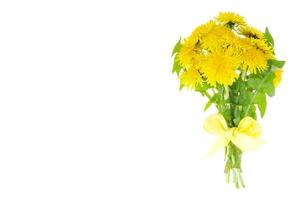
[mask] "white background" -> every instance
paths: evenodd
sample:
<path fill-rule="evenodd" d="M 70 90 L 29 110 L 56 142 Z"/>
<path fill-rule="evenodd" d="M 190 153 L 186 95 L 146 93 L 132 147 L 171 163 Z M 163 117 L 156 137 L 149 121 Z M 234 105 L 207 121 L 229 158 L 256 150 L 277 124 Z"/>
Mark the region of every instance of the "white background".
<path fill-rule="evenodd" d="M 48 199 L 95 199 L 110 200 L 114 199 L 153 200 L 248 199 L 301 199 L 302 162 L 301 99 L 302 76 L 301 55 L 301 27 L 302 11 L 298 1 L 231 0 L 135 1 L 110 0 L 104 1 L 7 1 L 3 0 L 0 4 L 0 200 L 19 199 L 41 200 Z M 179 84 L 176 76 L 171 73 L 172 62 L 171 51 L 178 38 L 188 36 L 195 27 L 217 15 L 219 11 L 233 11 L 245 16 L 248 23 L 262 30 L 268 25 L 275 39 L 277 58 L 287 60 L 283 80 L 274 98 L 269 100 L 265 118 L 261 121 L 264 131 L 263 138 L 268 142 L 256 151 L 244 154 L 243 165 L 247 189 L 238 190 L 224 182 L 222 151 L 206 160 L 202 158 L 212 140 L 202 129 L 203 118 L 216 111 L 201 112 L 206 101 L 197 93 L 186 91 L 178 91 Z"/>

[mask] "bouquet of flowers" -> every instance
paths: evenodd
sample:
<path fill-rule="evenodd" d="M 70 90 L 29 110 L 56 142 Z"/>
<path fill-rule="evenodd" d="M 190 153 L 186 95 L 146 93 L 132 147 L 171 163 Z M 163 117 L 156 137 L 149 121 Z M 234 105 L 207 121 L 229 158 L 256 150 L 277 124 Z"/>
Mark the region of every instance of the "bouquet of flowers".
<path fill-rule="evenodd" d="M 197 27 L 190 36 L 179 40 L 173 50 L 174 62 L 172 72 L 177 74 L 180 81 L 180 90 L 184 87 L 198 92 L 209 100 L 204 107 L 204 111 L 208 109 L 211 105 L 215 105 L 219 114 L 211 115 L 205 121 L 204 128 L 207 132 L 216 136 L 213 144 L 210 150 L 210 154 L 216 152 L 219 148 L 223 148 L 225 152 L 225 173 L 227 182 L 233 181 L 236 188 L 245 187 L 242 177 L 241 158 L 243 152 L 255 149 L 262 143 L 260 138 L 261 134 L 261 127 L 257 120 L 257 114 L 263 117 L 266 111 L 267 97 L 272 97 L 275 93 L 275 88 L 279 85 L 283 70 L 281 70 L 286 61 L 277 60 L 274 50 L 274 40 L 267 27 L 264 33 L 246 23 L 243 17 L 234 13 L 220 13 L 216 18 L 208 22 Z"/>

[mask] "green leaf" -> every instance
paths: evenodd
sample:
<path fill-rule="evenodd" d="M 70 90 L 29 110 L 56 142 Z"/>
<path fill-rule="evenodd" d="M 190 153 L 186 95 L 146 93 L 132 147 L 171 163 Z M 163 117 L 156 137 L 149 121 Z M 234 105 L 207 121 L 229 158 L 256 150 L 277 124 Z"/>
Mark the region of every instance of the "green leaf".
<path fill-rule="evenodd" d="M 228 126 L 231 127 L 233 126 L 232 119 L 232 115 L 230 107 L 230 104 L 225 104 L 223 99 L 219 99 L 222 97 L 223 91 L 222 94 L 216 93 L 217 95 L 217 107 L 219 111 L 220 114 L 222 114 L 227 122 Z M 224 88 L 222 87 L 218 87 L 218 92 L 220 88 Z"/>
<path fill-rule="evenodd" d="M 257 89 L 261 83 L 261 79 L 257 78 L 250 78 L 247 82 L 248 86 L 253 89 Z"/>
<path fill-rule="evenodd" d="M 274 96 L 275 92 L 275 88 L 273 84 L 273 81 L 275 76 L 273 72 L 267 71 L 262 78 L 254 77 L 251 78 L 247 81 L 248 87 L 258 91 L 263 91 L 269 95 L 270 97 Z"/>
<path fill-rule="evenodd" d="M 274 83 L 269 83 L 271 84 L 266 84 L 266 87 L 265 85 L 264 90 L 268 96 L 273 97 L 275 94 L 275 88 L 273 84 Z"/>
<path fill-rule="evenodd" d="M 249 97 L 247 93 L 246 94 L 242 94 L 238 96 L 238 104 L 240 105 L 247 104 L 249 101 Z"/>
<path fill-rule="evenodd" d="M 234 117 L 233 121 L 236 127 L 237 125 L 238 127 L 238 125 L 241 120 L 241 108 L 242 110 L 241 106 L 235 106 L 234 111 Z"/>
<path fill-rule="evenodd" d="M 255 119 L 256 120 L 257 120 L 256 107 L 255 105 L 251 105 L 249 110 L 248 115 L 249 116 Z"/>
<path fill-rule="evenodd" d="M 276 66 L 274 67 L 282 68 L 284 65 L 286 61 L 282 61 L 273 59 L 269 60 L 268 59 L 268 64 L 271 66 Z"/>
<path fill-rule="evenodd" d="M 179 74 L 182 68 L 179 64 L 179 61 L 178 63 L 177 59 L 175 55 L 174 62 L 172 70 L 172 73 L 176 72 L 179 77 Z"/>
<path fill-rule="evenodd" d="M 207 90 L 212 87 L 210 86 L 212 85 L 210 85 L 206 83 L 200 83 L 195 87 L 195 91 L 200 92 L 202 96 L 204 96 L 206 91 Z"/>
<path fill-rule="evenodd" d="M 263 118 L 264 114 L 265 114 L 267 102 L 266 101 L 266 96 L 264 92 L 258 92 L 256 96 L 255 95 L 254 103 L 257 104 L 259 110 L 262 118 Z"/>
<path fill-rule="evenodd" d="M 204 112 L 205 111 L 213 104 L 211 103 L 215 103 L 217 99 L 218 95 L 216 93 L 215 95 L 210 98 L 212 99 L 209 99 L 209 100 L 206 104 L 204 108 Z"/>
<path fill-rule="evenodd" d="M 268 28 L 266 27 L 264 35 L 268 43 L 273 47 L 274 47 L 274 40 L 271 34 L 270 33 Z"/>
<path fill-rule="evenodd" d="M 269 72 L 266 79 L 265 79 L 263 84 L 261 88 L 266 94 L 267 92 L 267 95 L 271 97 L 275 95 L 275 88 L 273 82 L 273 81 L 275 77 L 274 73 L 273 72 Z"/>
<path fill-rule="evenodd" d="M 244 104 L 242 109 L 244 114 L 243 117 L 244 117 L 246 113 L 246 116 L 249 116 L 253 118 L 253 119 L 257 119 L 256 108 L 255 104 L 250 104 L 252 105 L 246 104 Z M 248 111 L 247 113 L 247 109 L 249 109 Z"/>
<path fill-rule="evenodd" d="M 210 100 L 206 103 L 206 104 L 203 111 L 205 111 L 211 106 L 213 102 Z"/>
<path fill-rule="evenodd" d="M 172 56 L 176 53 L 178 53 L 180 50 L 182 46 L 181 43 L 181 37 L 176 44 L 173 49 Z"/>

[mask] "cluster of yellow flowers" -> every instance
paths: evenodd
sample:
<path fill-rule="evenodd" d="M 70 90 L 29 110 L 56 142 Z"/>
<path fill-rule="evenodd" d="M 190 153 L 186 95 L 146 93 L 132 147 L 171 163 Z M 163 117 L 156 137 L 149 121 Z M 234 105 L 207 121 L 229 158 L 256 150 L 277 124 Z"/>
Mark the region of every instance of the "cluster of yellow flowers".
<path fill-rule="evenodd" d="M 178 54 L 176 58 L 182 69 L 180 76 L 181 85 L 194 89 L 197 83 L 203 82 L 205 81 L 214 87 L 218 84 L 229 86 L 237 79 L 242 71 L 251 74 L 264 72 L 268 66 L 267 61 L 275 58 L 274 51 L 273 49 L 266 39 L 264 33 L 247 24 L 242 16 L 232 13 L 220 13 L 217 18 L 196 28 L 191 35 L 183 40 Z"/>
<path fill-rule="evenodd" d="M 267 27 L 264 33 L 246 23 L 243 17 L 237 14 L 228 12 L 222 12 L 214 19 L 197 27 L 189 37 L 179 40 L 173 50 L 172 55 L 174 58 L 172 73 L 176 72 L 181 84 L 180 90 L 183 86 L 201 93 L 201 95 L 207 97 L 208 101 L 204 107 L 204 111 L 214 104 L 218 110 L 218 114 L 213 115 L 206 119 L 204 126 L 206 131 L 217 136 L 217 139 L 211 148 L 210 154 L 222 147 L 225 151 L 225 166 L 224 170 L 227 182 L 231 180 L 237 188 L 245 187 L 241 174 L 241 157 L 243 152 L 257 148 L 262 142 L 260 138 L 262 132 L 260 124 L 257 122 L 258 110 L 261 117 L 265 114 L 267 102 L 267 97 L 271 97 L 275 95 L 275 88 L 279 85 L 282 75 L 282 71 L 285 61 L 276 59 L 274 51 L 274 40 Z"/>

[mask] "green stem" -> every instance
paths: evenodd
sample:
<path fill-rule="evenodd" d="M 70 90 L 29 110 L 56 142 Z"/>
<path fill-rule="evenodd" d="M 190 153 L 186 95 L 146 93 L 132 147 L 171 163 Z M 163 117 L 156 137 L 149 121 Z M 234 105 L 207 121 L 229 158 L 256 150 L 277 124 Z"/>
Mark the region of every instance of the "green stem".
<path fill-rule="evenodd" d="M 247 70 L 246 69 L 242 71 L 241 74 L 241 78 L 244 82 L 245 81 Z"/>
<path fill-rule="evenodd" d="M 239 170 L 239 181 L 241 186 L 242 184 L 243 189 L 245 187 L 245 183 L 244 182 L 241 174 L 241 170 Z"/>
<path fill-rule="evenodd" d="M 227 147 L 226 150 L 227 155 L 226 164 L 225 168 L 226 182 L 229 183 L 231 178 L 232 178 L 232 182 L 233 182 L 236 188 L 244 188 L 245 186 L 241 173 L 241 157 L 242 153 L 241 150 L 232 143 L 230 142 Z"/>
<path fill-rule="evenodd" d="M 206 91 L 204 91 L 204 93 L 209 99 L 209 100 L 213 97 Z"/>
<path fill-rule="evenodd" d="M 225 167 L 226 181 L 229 182 L 231 177 L 233 182 L 236 188 L 241 188 L 245 187 L 241 174 L 241 159 L 242 151 L 235 145 L 231 142 L 226 146 L 225 153 Z M 235 127 L 236 125 L 234 121 L 235 117 L 235 107 L 238 105 L 233 105 L 234 98 L 235 99 L 239 93 L 235 91 L 239 90 L 235 88 L 230 87 L 232 88 L 225 88 L 225 90 L 228 94 L 227 98 L 229 98 L 231 105 L 230 103 L 230 108 L 231 118 L 230 127 Z M 230 93 L 229 90 L 233 90 Z"/>
<path fill-rule="evenodd" d="M 230 97 L 228 96 L 230 95 L 229 92 L 229 87 L 228 86 L 224 86 L 224 97 L 223 97 L 225 100 Z"/>

